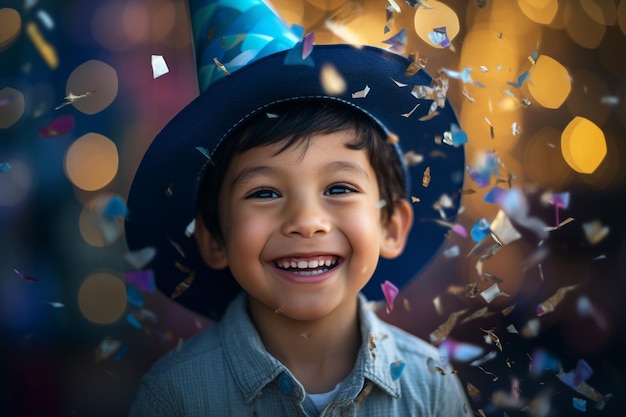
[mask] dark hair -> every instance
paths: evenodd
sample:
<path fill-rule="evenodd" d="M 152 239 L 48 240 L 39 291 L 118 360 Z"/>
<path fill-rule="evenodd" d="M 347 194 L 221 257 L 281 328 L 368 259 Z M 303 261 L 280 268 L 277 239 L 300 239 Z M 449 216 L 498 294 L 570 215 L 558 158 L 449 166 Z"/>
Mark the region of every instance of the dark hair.
<path fill-rule="evenodd" d="M 331 99 L 297 99 L 279 102 L 268 106 L 247 119 L 232 130 L 219 145 L 203 169 L 199 184 L 196 207 L 196 211 L 201 213 L 205 225 L 213 237 L 223 242 L 223 236 L 219 221 L 219 204 L 218 199 L 224 177 L 233 156 L 260 146 L 283 143 L 278 153 L 306 140 L 306 148 L 311 137 L 316 134 L 327 134 L 350 130 L 355 133 L 355 141 L 346 146 L 351 149 L 366 149 L 377 180 L 381 198 L 386 203 L 382 211 L 384 220 L 390 218 L 393 213 L 396 202 L 406 197 L 405 176 L 398 149 L 388 140 L 387 135 L 376 121 L 359 109 L 349 104 Z"/>

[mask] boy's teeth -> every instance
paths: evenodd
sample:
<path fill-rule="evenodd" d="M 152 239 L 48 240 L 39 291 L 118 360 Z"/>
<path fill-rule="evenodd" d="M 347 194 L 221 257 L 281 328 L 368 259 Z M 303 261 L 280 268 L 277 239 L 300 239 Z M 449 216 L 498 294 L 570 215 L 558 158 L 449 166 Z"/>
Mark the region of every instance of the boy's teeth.
<path fill-rule="evenodd" d="M 317 259 L 309 261 L 303 260 L 298 261 L 292 260 L 286 260 L 279 262 L 279 266 L 285 269 L 289 268 L 306 269 L 312 269 L 324 266 L 328 267 L 332 266 L 336 262 L 332 259 L 329 258 L 325 259 Z"/>

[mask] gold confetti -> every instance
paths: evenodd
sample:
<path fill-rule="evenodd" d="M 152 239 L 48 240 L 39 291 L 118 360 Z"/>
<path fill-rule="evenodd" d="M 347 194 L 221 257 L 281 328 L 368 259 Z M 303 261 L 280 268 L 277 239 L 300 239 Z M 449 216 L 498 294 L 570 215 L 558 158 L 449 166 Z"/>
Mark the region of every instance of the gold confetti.
<path fill-rule="evenodd" d="M 467 312 L 467 309 L 463 309 L 456 312 L 451 313 L 446 321 L 442 324 L 434 331 L 429 335 L 431 343 L 436 345 L 446 338 L 457 323 L 459 317 Z"/>
<path fill-rule="evenodd" d="M 214 62 L 219 69 L 223 71 L 226 75 L 230 75 L 230 73 L 222 63 L 215 57 L 213 58 Z"/>
<path fill-rule="evenodd" d="M 421 201 L 418 197 L 412 196 L 411 195 L 411 199 L 412 203 L 419 203 Z"/>
<path fill-rule="evenodd" d="M 368 380 L 363 388 L 357 397 L 357 408 L 359 408 L 364 400 L 374 387 L 374 383 L 373 382 Z"/>
<path fill-rule="evenodd" d="M 53 110 L 57 110 L 75 102 L 76 101 L 90 96 L 96 92 L 94 89 L 93 91 L 87 92 L 83 94 L 77 95 L 76 95 L 71 92 L 65 97 L 63 102 Z"/>
<path fill-rule="evenodd" d="M 195 278 L 195 271 L 192 271 L 185 279 L 185 280 L 179 283 L 176 287 L 174 291 L 171 296 L 171 299 L 175 299 L 189 289 Z"/>
<path fill-rule="evenodd" d="M 553 311 L 557 306 L 564 298 L 567 293 L 575 289 L 579 285 L 575 284 L 577 285 L 573 285 L 559 288 L 556 293 L 541 303 L 536 307 L 537 316 L 541 317 L 542 316 Z"/>
<path fill-rule="evenodd" d="M 493 330 L 494 329 L 486 330 L 481 328 L 482 331 L 486 333 L 489 338 L 498 348 L 502 353 L 503 349 L 503 348 L 500 340 Z"/>
<path fill-rule="evenodd" d="M 48 66 L 50 68 L 54 70 L 58 67 L 59 61 L 57 53 L 54 47 L 46 41 L 38 27 L 35 23 L 31 21 L 26 24 L 25 32 L 41 56 Z"/>
<path fill-rule="evenodd" d="M 285 306 L 281 304 L 278 308 L 275 309 L 274 313 L 277 315 L 282 314 L 284 311 Z"/>
<path fill-rule="evenodd" d="M 423 187 L 426 188 L 429 186 L 431 179 L 431 174 L 430 167 L 427 167 L 423 173 L 422 184 Z"/>
<path fill-rule="evenodd" d="M 370 334 L 368 335 L 369 347 L 373 360 L 377 359 L 376 358 L 375 350 L 376 348 L 375 338 L 374 335 Z"/>

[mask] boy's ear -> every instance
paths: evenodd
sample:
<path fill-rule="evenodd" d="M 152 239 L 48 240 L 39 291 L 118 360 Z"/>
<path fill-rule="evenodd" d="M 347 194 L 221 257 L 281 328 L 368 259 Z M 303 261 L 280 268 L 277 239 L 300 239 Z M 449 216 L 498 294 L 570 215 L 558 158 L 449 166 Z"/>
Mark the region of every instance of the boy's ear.
<path fill-rule="evenodd" d="M 197 214 L 195 218 L 195 226 L 194 235 L 199 248 L 200 253 L 205 263 L 210 267 L 214 269 L 222 269 L 228 267 L 227 259 L 224 247 L 221 242 L 214 238 L 206 227 L 201 215 Z"/>
<path fill-rule="evenodd" d="M 395 203 L 394 211 L 391 217 L 383 224 L 382 239 L 380 253 L 382 257 L 390 259 L 395 258 L 402 254 L 413 222 L 413 210 L 408 200 L 404 199 Z"/>

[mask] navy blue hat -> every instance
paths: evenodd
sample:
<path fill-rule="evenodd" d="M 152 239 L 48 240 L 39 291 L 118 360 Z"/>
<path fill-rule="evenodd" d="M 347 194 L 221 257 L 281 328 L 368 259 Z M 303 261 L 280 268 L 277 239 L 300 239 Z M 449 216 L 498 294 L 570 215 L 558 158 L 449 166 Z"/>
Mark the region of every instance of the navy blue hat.
<path fill-rule="evenodd" d="M 306 98 L 337 100 L 356 107 L 375 119 L 383 129 L 399 139 L 398 145 L 404 155 L 410 152 L 424 157 L 420 164 L 406 164 L 409 195 L 420 199 L 412 204 L 415 220 L 403 255 L 393 260 L 381 259 L 374 275 L 363 291 L 369 299 L 382 300 L 381 284 L 387 279 L 401 289 L 420 273 L 440 247 L 448 230 L 434 221 L 440 217 L 441 196 L 450 197 L 446 217 L 454 216 L 459 207 L 464 168 L 463 146 L 456 147 L 436 139 L 459 126 L 450 103 L 437 109 L 438 116 L 427 118 L 433 99 L 419 99 L 411 93 L 415 86 L 431 87 L 432 79 L 423 69 L 412 75 L 405 74 L 412 61 L 398 54 L 374 47 L 355 48 L 349 45 L 316 45 L 308 59 L 309 65 L 293 65 L 284 63 L 289 50 L 263 57 L 216 81 L 172 119 L 158 135 L 147 151 L 137 171 L 128 199 L 129 215 L 126 222 L 126 237 L 130 251 L 154 246 L 158 253 L 149 267 L 154 270 L 157 287 L 164 293 L 190 309 L 211 318 L 219 318 L 230 301 L 241 290 L 228 270 L 211 270 L 202 260 L 189 226 L 195 215 L 196 190 L 202 166 L 207 162 L 207 152 L 211 153 L 232 128 L 273 102 Z M 332 96 L 325 92 L 320 79 L 322 67 L 331 63 L 347 85 L 344 93 Z M 352 94 L 368 87 L 370 92 L 364 97 Z M 427 186 L 423 181 L 427 167 L 431 178 Z"/>

